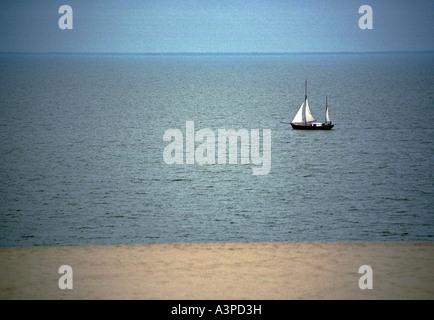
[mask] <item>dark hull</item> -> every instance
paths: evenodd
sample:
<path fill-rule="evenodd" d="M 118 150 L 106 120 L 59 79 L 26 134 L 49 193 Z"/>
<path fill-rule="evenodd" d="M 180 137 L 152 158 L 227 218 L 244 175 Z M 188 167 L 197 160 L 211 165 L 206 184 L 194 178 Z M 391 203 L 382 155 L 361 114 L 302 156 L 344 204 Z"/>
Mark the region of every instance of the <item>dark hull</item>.
<path fill-rule="evenodd" d="M 333 128 L 335 126 L 332 124 L 326 124 L 319 126 L 312 125 L 308 124 L 295 124 L 291 123 L 291 125 L 293 129 L 306 130 L 329 130 Z"/>

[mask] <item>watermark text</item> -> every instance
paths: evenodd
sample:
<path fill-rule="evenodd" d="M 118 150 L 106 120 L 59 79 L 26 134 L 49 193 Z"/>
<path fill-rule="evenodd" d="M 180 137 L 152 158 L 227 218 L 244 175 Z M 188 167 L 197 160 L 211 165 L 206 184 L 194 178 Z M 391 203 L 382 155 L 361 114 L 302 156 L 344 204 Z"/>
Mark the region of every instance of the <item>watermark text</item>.
<path fill-rule="evenodd" d="M 238 164 L 238 146 L 240 141 L 240 164 L 253 164 L 252 171 L 252 175 L 267 175 L 271 169 L 271 129 L 262 129 L 262 153 L 261 155 L 260 134 L 260 129 L 251 129 L 250 132 L 246 129 L 217 129 L 217 137 L 211 129 L 206 128 L 195 131 L 194 121 L 186 121 L 185 140 L 184 145 L 184 136 L 181 130 L 177 129 L 170 129 L 166 130 L 163 136 L 163 140 L 170 143 L 166 146 L 163 152 L 163 158 L 166 164 L 197 164 L 201 165 L 208 164 Z"/>

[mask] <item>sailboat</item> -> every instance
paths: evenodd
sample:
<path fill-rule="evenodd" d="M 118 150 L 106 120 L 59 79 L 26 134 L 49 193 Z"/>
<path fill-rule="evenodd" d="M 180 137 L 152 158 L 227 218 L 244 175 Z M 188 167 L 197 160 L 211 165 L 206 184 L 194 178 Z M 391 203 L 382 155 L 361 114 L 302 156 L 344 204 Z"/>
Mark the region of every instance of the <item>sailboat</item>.
<path fill-rule="evenodd" d="M 314 122 L 316 121 L 311 112 L 309 108 L 307 96 L 307 80 L 305 83 L 305 99 L 297 113 L 293 119 L 291 123 L 290 123 L 293 129 L 316 130 L 329 130 L 335 126 L 332 124 L 329 116 L 327 100 L 327 95 L 326 98 L 326 103 L 325 122 L 321 123 L 322 122 Z M 304 121 L 303 118 L 303 109 L 304 111 Z"/>

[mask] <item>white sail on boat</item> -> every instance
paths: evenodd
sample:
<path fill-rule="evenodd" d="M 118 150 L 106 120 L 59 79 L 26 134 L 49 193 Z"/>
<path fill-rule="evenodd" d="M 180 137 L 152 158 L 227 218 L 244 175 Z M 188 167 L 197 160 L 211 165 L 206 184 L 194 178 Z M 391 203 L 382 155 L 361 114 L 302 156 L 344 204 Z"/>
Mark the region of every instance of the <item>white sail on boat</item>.
<path fill-rule="evenodd" d="M 309 106 L 307 96 L 307 80 L 305 83 L 305 99 L 291 123 L 290 123 L 293 129 L 321 130 L 328 130 L 334 127 L 334 126 L 331 122 L 328 110 L 327 95 L 326 98 L 326 105 L 325 122 L 314 122 L 316 121 L 311 112 Z M 303 117 L 303 110 L 304 112 L 304 120 Z"/>
<path fill-rule="evenodd" d="M 306 101 L 302 103 L 301 107 L 292 121 L 292 123 L 298 123 L 311 122 L 315 121 L 315 119 L 312 114 L 309 107 L 307 98 Z M 305 113 L 305 117 L 306 121 L 303 120 L 303 109 L 305 105 L 306 102 Z"/>

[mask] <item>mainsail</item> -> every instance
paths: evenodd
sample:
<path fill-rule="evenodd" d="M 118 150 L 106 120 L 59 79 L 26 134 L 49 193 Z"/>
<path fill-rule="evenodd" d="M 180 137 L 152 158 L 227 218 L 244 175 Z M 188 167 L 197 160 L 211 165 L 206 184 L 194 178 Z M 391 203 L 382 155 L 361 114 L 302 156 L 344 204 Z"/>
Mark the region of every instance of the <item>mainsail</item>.
<path fill-rule="evenodd" d="M 308 104 L 308 100 L 306 98 L 306 108 L 305 112 L 306 122 L 310 122 L 315 121 L 315 120 L 310 111 Z"/>
<path fill-rule="evenodd" d="M 294 123 L 301 123 L 303 122 L 303 118 L 302 116 L 304 104 L 303 102 L 300 108 L 292 121 Z"/>
<path fill-rule="evenodd" d="M 328 107 L 326 109 L 326 123 L 330 123 L 331 121 L 329 116 Z"/>
<path fill-rule="evenodd" d="M 325 122 L 327 123 L 331 123 L 331 122 L 328 111 L 328 98 L 326 94 L 326 109 Z"/>

